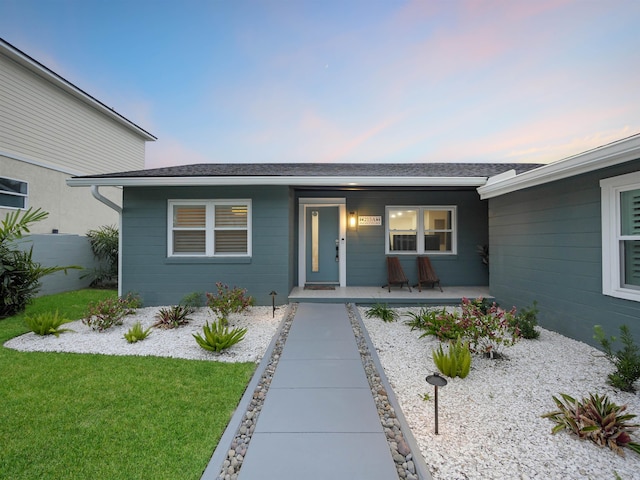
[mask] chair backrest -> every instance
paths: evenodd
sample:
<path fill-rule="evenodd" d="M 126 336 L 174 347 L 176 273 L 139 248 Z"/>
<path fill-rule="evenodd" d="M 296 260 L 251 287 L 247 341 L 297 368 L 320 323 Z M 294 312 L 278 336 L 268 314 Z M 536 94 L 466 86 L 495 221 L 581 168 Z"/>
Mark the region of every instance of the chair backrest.
<path fill-rule="evenodd" d="M 439 279 L 428 257 L 417 257 L 419 278 L 420 282 L 438 282 Z"/>
<path fill-rule="evenodd" d="M 387 257 L 387 258 L 388 283 L 408 283 L 408 280 L 403 270 L 398 257 Z"/>

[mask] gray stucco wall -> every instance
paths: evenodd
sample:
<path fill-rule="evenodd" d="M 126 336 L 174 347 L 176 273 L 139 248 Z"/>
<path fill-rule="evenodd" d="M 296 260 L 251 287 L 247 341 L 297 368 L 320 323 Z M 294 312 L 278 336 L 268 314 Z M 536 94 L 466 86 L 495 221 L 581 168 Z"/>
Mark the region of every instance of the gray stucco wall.
<path fill-rule="evenodd" d="M 232 287 L 246 288 L 259 305 L 271 305 L 270 291 L 275 290 L 278 294 L 277 303 L 285 303 L 292 284 L 290 264 L 293 253 L 291 248 L 290 219 L 291 200 L 288 187 L 254 187 L 222 186 L 218 187 L 152 187 L 124 188 L 122 264 L 122 293 L 137 292 L 147 306 L 176 304 L 187 294 L 195 292 L 215 292 L 215 283 L 220 281 Z M 202 258 L 167 258 L 167 200 L 172 199 L 235 199 L 252 199 L 253 254 L 251 258 L 208 259 Z"/>
<path fill-rule="evenodd" d="M 41 296 L 75 290 L 89 287 L 93 277 L 89 275 L 85 277 L 89 271 L 100 266 L 93 254 L 87 237 L 75 235 L 55 234 L 38 234 L 25 237 L 16 242 L 20 249 L 25 250 L 33 247 L 32 259 L 44 267 L 76 265 L 83 267 L 83 270 L 69 269 L 66 274 L 62 271 L 43 277 L 40 282 L 40 288 L 37 295 Z"/>
<path fill-rule="evenodd" d="M 539 322 L 542 326 L 598 347 L 593 338 L 593 327 L 597 324 L 603 325 L 607 333 L 618 336 L 620 324 L 628 324 L 638 344 L 640 340 L 640 303 L 602 295 L 601 220 L 600 179 L 637 171 L 640 167 L 640 160 L 623 165 L 585 174 L 489 199 L 490 275 L 490 290 L 502 307 L 525 307 L 537 299 L 539 311 Z"/>
<path fill-rule="evenodd" d="M 347 285 L 358 286 L 385 285 L 387 280 L 385 246 L 385 207 L 392 205 L 457 205 L 458 251 L 457 255 L 430 255 L 432 263 L 441 280 L 442 285 L 471 286 L 488 285 L 488 272 L 476 250 L 477 245 L 488 244 L 487 201 L 481 201 L 476 190 L 432 190 L 422 189 L 399 191 L 385 190 L 298 192 L 297 197 L 346 197 L 346 212 L 355 211 L 360 216 L 382 216 L 384 225 L 360 227 L 356 230 L 347 229 Z M 404 271 L 413 286 L 418 280 L 416 255 L 399 255 Z"/>

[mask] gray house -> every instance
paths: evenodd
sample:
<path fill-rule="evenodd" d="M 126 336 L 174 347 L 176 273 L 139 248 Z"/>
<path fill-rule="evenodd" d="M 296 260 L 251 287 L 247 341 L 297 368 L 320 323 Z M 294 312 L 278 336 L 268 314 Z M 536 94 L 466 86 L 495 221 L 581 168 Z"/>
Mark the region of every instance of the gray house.
<path fill-rule="evenodd" d="M 607 333 L 617 335 L 619 326 L 625 324 L 629 326 L 637 342 L 640 338 L 640 135 L 636 135 L 533 170 L 492 179 L 478 190 L 481 198 L 488 200 L 488 221 L 490 253 L 490 291 L 501 304 L 523 306 L 538 301 L 542 326 L 593 345 L 593 325 L 603 325 Z"/>
<path fill-rule="evenodd" d="M 417 280 L 416 256 L 428 254 L 445 285 L 470 286 L 489 285 L 489 273 L 477 252 L 477 246 L 488 244 L 488 202 L 480 199 L 476 189 L 487 182 L 488 178 L 512 170 L 523 173 L 535 165 L 480 164 L 203 164 L 78 177 L 68 180 L 70 186 L 123 186 L 121 263 L 121 287 L 123 292 L 134 291 L 140 293 L 148 305 L 176 303 L 187 293 L 213 290 L 217 281 L 246 288 L 262 304 L 271 304 L 270 292 L 274 290 L 284 296 L 294 288 L 307 285 L 364 286 L 383 286 L 386 282 L 386 256 L 398 256 L 408 277 Z"/>
<path fill-rule="evenodd" d="M 204 164 L 69 178 L 69 186 L 122 186 L 123 193 L 120 289 L 139 292 L 147 305 L 174 304 L 190 291 L 212 291 L 216 281 L 247 288 L 260 304 L 271 304 L 270 291 L 291 292 L 294 287 L 333 285 L 344 287 L 385 285 L 387 256 L 397 256 L 411 281 L 417 279 L 416 256 L 429 256 L 445 287 L 485 286 L 501 305 L 522 307 L 538 301 L 541 325 L 591 344 L 594 324 L 603 324 L 611 334 L 625 322 L 640 339 L 640 220 L 640 151 L 640 136 L 635 136 L 547 165 L 499 164 Z M 489 245 L 489 269 L 482 263 L 477 246 Z"/>

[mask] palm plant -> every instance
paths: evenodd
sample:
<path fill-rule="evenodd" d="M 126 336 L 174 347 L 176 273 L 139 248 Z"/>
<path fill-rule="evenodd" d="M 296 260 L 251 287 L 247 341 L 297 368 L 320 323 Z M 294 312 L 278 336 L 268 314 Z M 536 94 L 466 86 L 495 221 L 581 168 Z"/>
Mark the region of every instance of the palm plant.
<path fill-rule="evenodd" d="M 22 311 L 35 295 L 39 287 L 39 282 L 42 277 L 59 271 L 66 271 L 71 268 L 81 268 L 77 266 L 58 267 L 60 266 L 43 267 L 40 263 L 34 261 L 32 249 L 24 250 L 17 248 L 15 241 L 20 239 L 26 234 L 30 233 L 29 227 L 34 223 L 46 218 L 49 214 L 39 208 L 35 210 L 29 208 L 28 210 L 11 212 L 0 222 L 0 319 L 13 315 Z"/>

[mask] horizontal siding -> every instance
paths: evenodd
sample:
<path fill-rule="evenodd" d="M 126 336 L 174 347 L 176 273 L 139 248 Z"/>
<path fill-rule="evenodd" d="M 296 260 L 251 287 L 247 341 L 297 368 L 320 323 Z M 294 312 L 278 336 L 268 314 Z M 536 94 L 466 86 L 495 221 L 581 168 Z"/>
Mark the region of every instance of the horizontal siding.
<path fill-rule="evenodd" d="M 118 123 L 4 56 L 0 54 L 0 150 L 84 174 L 92 174 L 144 168 L 145 140 Z"/>
<path fill-rule="evenodd" d="M 261 304 L 271 304 L 270 292 L 275 289 L 280 295 L 277 301 L 284 302 L 292 284 L 289 262 L 293 256 L 290 235 L 291 226 L 289 220 L 290 201 L 288 187 L 202 187 L 198 188 L 124 188 L 123 240 L 123 292 L 134 291 L 139 293 L 147 305 L 175 304 L 186 294 L 198 291 L 203 292 L 215 292 L 215 283 L 220 281 L 229 285 L 244 288 Z M 248 198 L 252 199 L 253 254 L 251 260 L 242 259 L 217 262 L 215 260 L 167 259 L 167 203 L 169 199 L 189 199 L 215 199 Z"/>
<path fill-rule="evenodd" d="M 469 286 L 488 285 L 488 272 L 476 250 L 478 245 L 488 244 L 487 213 L 487 202 L 480 200 L 475 190 L 453 191 L 414 190 L 410 191 L 367 190 L 363 191 L 326 191 L 300 192 L 297 196 L 316 197 L 346 197 L 346 211 L 356 211 L 358 215 L 382 216 L 383 226 L 359 226 L 356 231 L 347 229 L 347 285 L 360 286 L 386 285 L 385 222 L 385 207 L 389 205 L 458 205 L 458 255 L 434 255 L 430 257 L 443 285 Z M 412 285 L 418 281 L 416 255 L 398 255 L 404 270 Z"/>
<path fill-rule="evenodd" d="M 494 198 L 489 200 L 490 276 L 491 294 L 504 306 L 526 307 L 536 300 L 540 309 L 539 320 L 541 325 L 577 339 L 597 346 L 593 338 L 593 325 L 602 324 L 608 333 L 617 335 L 619 326 L 625 323 L 631 327 L 636 339 L 640 341 L 640 303 L 608 297 L 602 294 L 601 210 L 599 180 L 640 169 L 640 161 L 554 182 Z"/>

